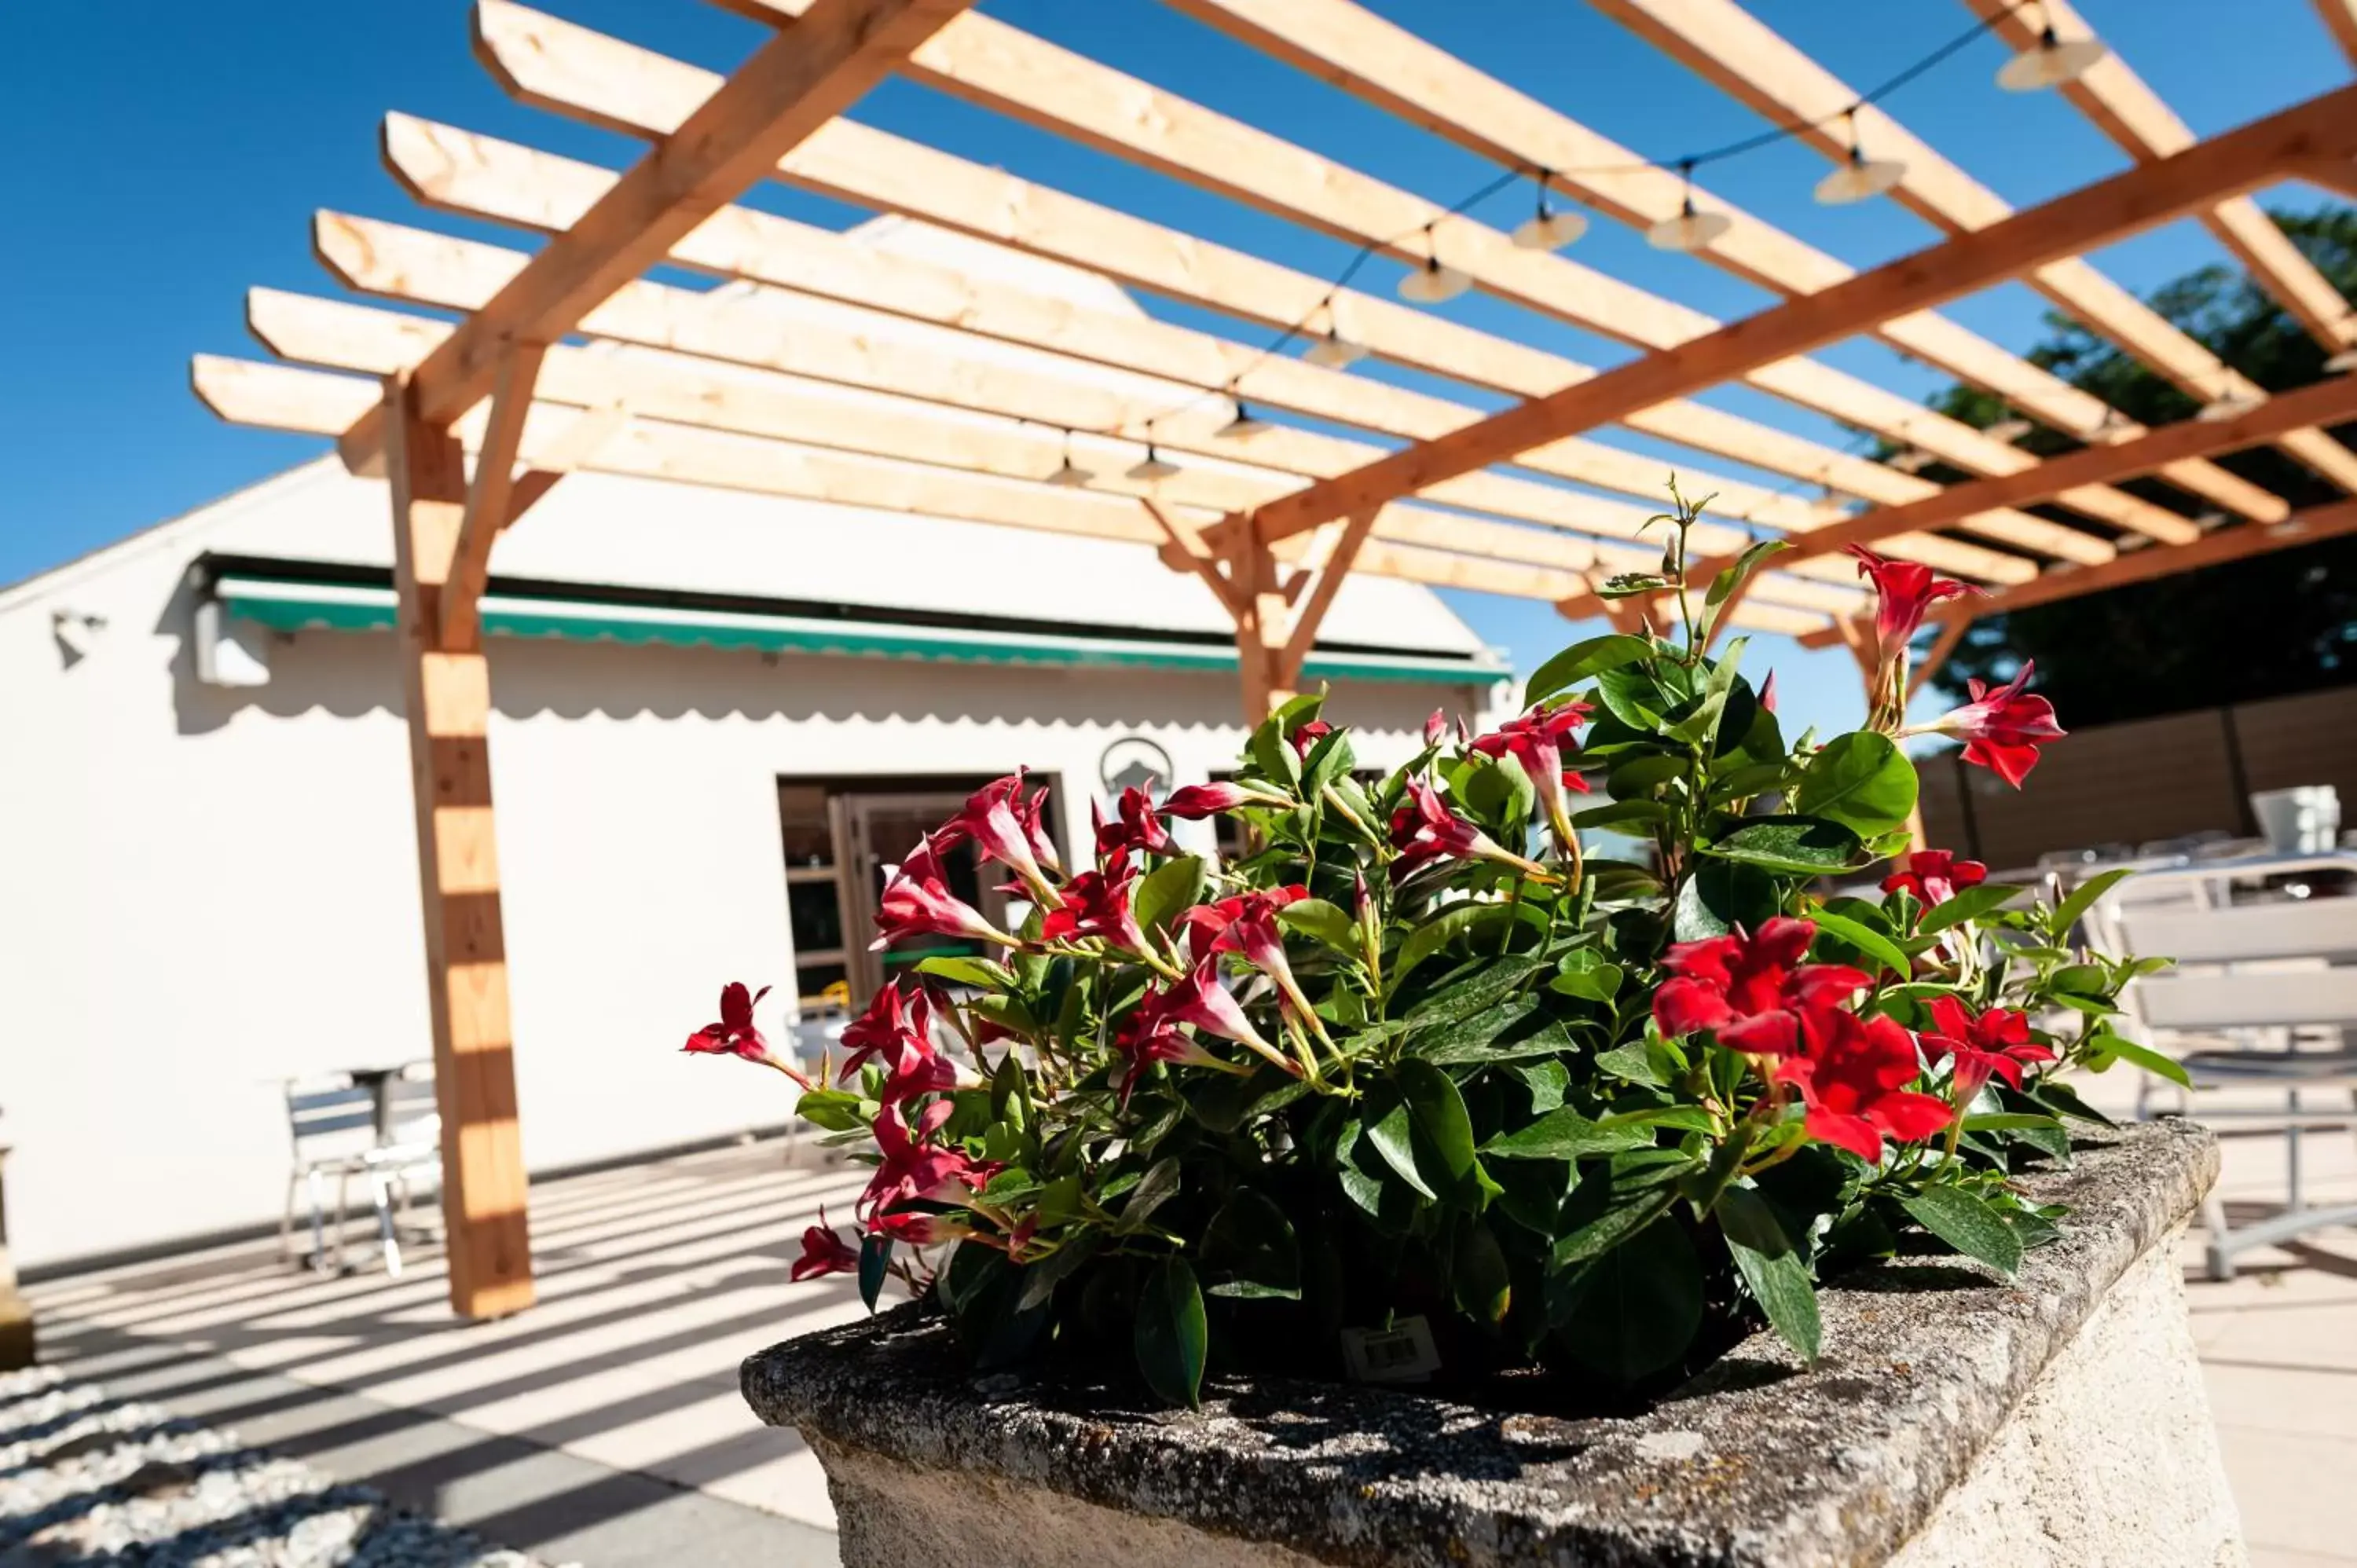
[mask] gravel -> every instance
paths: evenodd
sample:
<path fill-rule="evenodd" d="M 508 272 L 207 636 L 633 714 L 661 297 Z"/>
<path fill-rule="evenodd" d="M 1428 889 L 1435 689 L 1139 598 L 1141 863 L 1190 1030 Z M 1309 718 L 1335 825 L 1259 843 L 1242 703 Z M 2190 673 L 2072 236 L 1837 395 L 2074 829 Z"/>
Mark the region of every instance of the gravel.
<path fill-rule="evenodd" d="M 150 1403 L 113 1399 L 96 1383 L 70 1380 L 52 1368 L 0 1374 L 0 1568 L 544 1568 L 535 1560 L 398 1507 L 371 1488 L 338 1482 L 305 1466 L 242 1444 L 232 1433 L 182 1420 Z"/>

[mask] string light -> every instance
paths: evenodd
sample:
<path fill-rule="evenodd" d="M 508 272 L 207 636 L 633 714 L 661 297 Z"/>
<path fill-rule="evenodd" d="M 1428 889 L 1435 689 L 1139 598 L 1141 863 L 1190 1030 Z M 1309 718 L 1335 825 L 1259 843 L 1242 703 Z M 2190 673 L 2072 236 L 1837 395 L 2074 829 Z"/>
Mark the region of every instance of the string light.
<path fill-rule="evenodd" d="M 1819 181 L 1813 189 L 1814 200 L 1824 205 L 1847 205 L 1881 195 L 1895 188 L 1905 176 L 1907 166 L 1899 159 L 1865 157 L 1856 119 L 1857 105 L 1846 112 L 1850 145 L 1846 162 Z"/>
<path fill-rule="evenodd" d="M 1045 479 L 1047 483 L 1062 488 L 1082 488 L 1089 484 L 1095 477 L 1093 473 L 1076 465 L 1073 460 L 1071 446 L 1073 433 L 1068 429 L 1064 432 L 1063 456 L 1060 466 Z"/>
<path fill-rule="evenodd" d="M 2341 349 L 2324 361 L 2322 368 L 2326 372 L 2338 374 L 2357 372 L 2357 345 Z"/>
<path fill-rule="evenodd" d="M 2261 396 L 2246 393 L 2229 392 L 2202 405 L 2196 413 L 2195 420 L 2205 423 L 2223 423 L 2239 417 L 2260 407 L 2265 400 Z"/>
<path fill-rule="evenodd" d="M 1996 84 L 2005 91 L 2020 93 L 2042 91 L 2073 82 L 2109 53 L 2105 46 L 2093 37 L 2059 40 L 2050 16 L 2042 16 L 2040 36 L 2031 47 L 2015 55 L 1996 72 Z"/>
<path fill-rule="evenodd" d="M 1459 269 L 1445 265 L 1438 260 L 1435 225 L 1427 224 L 1424 231 L 1427 248 L 1427 255 L 1423 267 L 1404 276 L 1396 288 L 1400 297 L 1418 304 L 1439 304 L 1457 298 L 1471 287 L 1471 276 Z"/>
<path fill-rule="evenodd" d="M 1682 160 L 1678 167 L 1685 186 L 1679 214 L 1659 220 L 1647 229 L 1645 236 L 1648 244 L 1658 250 L 1691 253 L 1704 249 L 1732 228 L 1732 220 L 1723 211 L 1698 212 L 1693 199 L 1693 159 Z"/>
<path fill-rule="evenodd" d="M 1235 403 L 1233 416 L 1214 434 L 1219 437 L 1229 439 L 1246 439 L 1275 428 L 1272 423 L 1254 415 L 1239 398 Z"/>
<path fill-rule="evenodd" d="M 2006 444 L 2015 443 L 2032 433 L 2034 425 L 2029 420 L 2015 415 L 2008 415 L 1987 425 L 1982 433 L 1990 439 Z"/>
<path fill-rule="evenodd" d="M 1577 210 L 1551 210 L 1547 198 L 1553 172 L 1543 170 L 1538 175 L 1535 213 L 1512 231 L 1511 242 L 1523 250 L 1544 252 L 1557 251 L 1576 242 L 1587 231 L 1588 220 Z"/>
<path fill-rule="evenodd" d="M 1145 457 L 1126 470 L 1127 478 L 1141 481 L 1158 481 L 1174 476 L 1181 471 L 1178 465 L 1162 457 L 1152 436 L 1153 422 L 1147 424 L 1148 437 Z"/>
<path fill-rule="evenodd" d="M 1336 330 L 1330 328 L 1311 341 L 1303 357 L 1306 361 L 1322 368 L 1337 370 L 1344 369 L 1363 358 L 1368 351 L 1364 346 L 1343 337 Z"/>
<path fill-rule="evenodd" d="M 1910 447 L 1896 453 L 1885 460 L 1887 466 L 1900 472 L 1912 475 L 1936 461 L 1935 455 L 1919 447 Z"/>

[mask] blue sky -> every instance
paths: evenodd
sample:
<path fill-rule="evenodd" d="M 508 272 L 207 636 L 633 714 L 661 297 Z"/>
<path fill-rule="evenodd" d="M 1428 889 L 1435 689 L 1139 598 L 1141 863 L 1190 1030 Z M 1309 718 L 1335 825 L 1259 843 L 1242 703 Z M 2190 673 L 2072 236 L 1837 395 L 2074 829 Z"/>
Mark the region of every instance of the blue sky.
<path fill-rule="evenodd" d="M 377 118 L 394 108 L 620 166 L 637 145 L 511 103 L 469 55 L 464 0 L 322 5 L 232 1 L 210 6 L 20 6 L 0 60 L 0 131 L 16 153 L 5 177 L 14 229 L 0 254 L 0 326 L 12 360 L 0 395 L 0 582 L 17 579 L 315 454 L 322 443 L 220 426 L 186 390 L 189 354 L 260 354 L 242 328 L 242 295 L 253 284 L 331 293 L 307 250 L 308 214 L 322 205 L 468 233 L 466 222 L 418 214 L 377 163 Z M 1494 175 L 1494 167 L 1147 0 L 985 0 L 990 14 L 1447 203 Z M 1376 9 L 1641 153 L 1664 159 L 1757 131 L 1762 121 L 1578 0 L 1377 0 Z M 2306 0 L 2082 0 L 2082 12 L 2200 134 L 2214 132 L 2345 82 L 2348 70 Z M 1325 276 L 1349 260 L 1348 246 L 923 89 L 894 81 L 860 106 L 861 119 Z M 1989 85 L 2005 50 L 1985 37 L 1884 105 L 2012 202 L 2027 206 L 2124 166 L 2120 156 L 2058 96 L 2009 97 Z M 1807 194 L 1826 166 L 1814 153 L 1786 144 L 1714 166 L 1706 184 L 1857 265 L 1887 260 L 1932 241 L 1932 230 L 1888 201 L 1824 209 Z M 1883 80 L 1972 24 L 1957 0 L 1754 0 L 1754 13 L 1856 85 Z M 756 47 L 764 30 L 697 0 L 543 0 L 567 18 L 722 70 Z M 1735 317 L 1770 303 L 1759 289 L 1602 222 L 1572 252 L 1579 260 L 1699 308 Z M 1860 705 L 1847 658 L 1762 638 L 1753 658 L 1776 664 L 1789 709 L 1826 725 L 1856 720 Z M 1456 595 L 1460 613 L 1525 667 L 1581 632 L 1542 605 Z M 2105 270 L 2139 290 L 2222 254 L 2198 228 L 2179 223 L 2103 252 Z M 1442 309 L 1454 317 L 1604 364 L 1628 349 L 1475 294 Z M 1950 314 L 2018 348 L 2038 336 L 2040 301 L 2010 286 L 1958 305 Z M 1821 357 L 1913 395 L 1938 382 L 1876 345 L 1859 342 Z M 1755 393 L 1728 392 L 1707 400 L 1761 421 L 1837 443 L 1843 435 L 1817 417 Z M 860 214 L 772 186 L 750 199 L 774 211 L 842 227 Z M 1496 196 L 1478 215 L 1508 227 L 1528 208 L 1521 188 Z M 1150 300 L 1155 313 L 1247 338 L 1260 334 Z M 1359 281 L 1386 288 L 1399 269 L 1379 260 Z M 1616 431 L 1610 440 L 1674 460 L 1675 453 Z"/>

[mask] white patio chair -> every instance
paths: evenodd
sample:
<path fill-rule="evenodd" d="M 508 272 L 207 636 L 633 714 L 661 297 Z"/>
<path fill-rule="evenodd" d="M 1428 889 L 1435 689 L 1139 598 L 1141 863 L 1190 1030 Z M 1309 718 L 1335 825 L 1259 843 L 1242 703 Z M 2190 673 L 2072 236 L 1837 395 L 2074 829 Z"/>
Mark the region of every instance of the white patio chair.
<path fill-rule="evenodd" d="M 2357 1024 L 2357 970 L 2330 961 L 2357 957 L 2357 898 L 2330 898 L 2203 908 L 2158 897 L 2157 888 L 2105 900 L 2094 921 L 2114 951 L 2174 957 L 2179 967 L 2133 983 L 2124 996 L 2123 1032 L 2136 1042 L 2173 1055 L 2192 1079 L 2192 1093 L 2178 1092 L 2173 1109 L 2208 1122 L 2255 1121 L 2281 1131 L 2287 1142 L 2287 1206 L 2283 1212 L 2238 1230 L 2229 1226 L 2222 1197 L 2214 1188 L 2205 1202 L 2207 1271 L 2213 1280 L 2232 1278 L 2234 1254 L 2334 1225 L 2357 1223 L 2357 1205 L 2308 1208 L 2302 1185 L 2301 1136 L 2306 1128 L 2357 1125 L 2357 1056 L 2344 1031 Z M 2281 1106 L 2221 1105 L 2212 1096 L 2232 1090 L 2281 1092 Z M 2159 1113 L 2160 1080 L 2147 1075 L 2140 1085 L 2137 1113 L 2144 1120 Z M 2319 1110 L 2302 1103 L 2302 1094 L 2350 1095 L 2350 1109 Z M 2118 891 L 2124 893 L 2144 878 L 2130 878 Z"/>
<path fill-rule="evenodd" d="M 355 1178 L 367 1182 L 387 1273 L 397 1278 L 401 1271 L 401 1221 L 411 1210 L 413 1175 L 422 1171 L 439 1176 L 438 1121 L 430 1062 L 405 1066 L 377 1090 L 360 1083 L 347 1071 L 285 1082 L 293 1152 L 280 1235 L 282 1259 L 292 1260 L 297 1187 L 307 1194 L 312 1246 L 306 1262 L 316 1270 L 340 1270 L 346 1267 L 350 1187 Z M 327 1230 L 326 1187 L 331 1177 L 335 1184 L 333 1245 Z"/>

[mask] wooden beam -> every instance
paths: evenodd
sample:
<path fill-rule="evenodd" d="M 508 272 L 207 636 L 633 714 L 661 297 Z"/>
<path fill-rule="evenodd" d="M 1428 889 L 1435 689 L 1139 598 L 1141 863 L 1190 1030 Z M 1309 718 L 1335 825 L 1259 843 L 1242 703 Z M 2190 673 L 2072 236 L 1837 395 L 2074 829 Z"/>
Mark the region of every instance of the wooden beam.
<path fill-rule="evenodd" d="M 1850 109 L 1859 102 L 1857 92 L 1731 0 L 1597 0 L 1604 9 L 1709 80 L 1778 123 L 1808 125 L 1803 138 L 1830 158 L 1847 158 Z M 2065 254 L 2029 270 L 2023 280 L 2088 327 L 2169 379 L 2199 401 L 2252 394 L 2256 388 L 2193 338 L 2078 256 Z M 2005 219 L 2013 209 L 1875 105 L 1862 105 L 1854 116 L 1857 134 L 1868 146 L 1904 164 L 1907 171 L 1889 195 L 1952 234 L 1978 230 Z M 2318 431 L 2288 435 L 2280 446 L 2342 488 L 2357 488 L 2357 457 Z M 2235 188 L 2193 206 L 2199 211 L 2244 193 Z"/>
<path fill-rule="evenodd" d="M 502 1316 L 532 1305 L 533 1289 L 518 1112 L 488 744 L 490 695 L 487 663 L 479 649 L 457 650 L 443 646 L 441 608 L 465 509 L 466 487 L 459 446 L 443 427 L 425 419 L 407 377 L 384 384 L 386 460 L 393 505 L 399 645 L 412 761 L 433 1049 L 441 1125 L 442 1184 L 451 1308 L 468 1320 Z"/>
<path fill-rule="evenodd" d="M 1385 457 L 1351 475 L 1309 487 L 1262 508 L 1259 520 L 1271 539 L 1285 537 L 1355 509 L 1511 456 L 1523 446 L 1612 422 L 1628 410 L 1692 392 L 1851 334 L 1859 324 L 1928 307 L 2143 229 L 2262 182 L 2287 165 L 2357 147 L 2357 87 L 2329 93 L 2152 164 L 2135 168 L 1982 230 L 1953 239 L 1821 292 L 1771 308 L 1705 337 L 1494 415 L 1484 424 Z"/>
<path fill-rule="evenodd" d="M 1140 498 L 1140 507 L 1164 532 L 1169 542 L 1164 553 L 1167 561 L 1175 553 L 1181 567 L 1194 573 L 1232 617 L 1240 621 L 1249 611 L 1243 594 L 1227 575 L 1222 559 L 1211 550 L 1193 523 L 1154 498 Z"/>
<path fill-rule="evenodd" d="M 1782 295 L 1813 293 L 1854 276 L 1855 269 L 1663 168 L 1350 0 L 1170 0 L 1178 7 L 1333 84 L 1512 169 L 1564 171 L 1549 177 L 1554 188 L 1640 229 L 1679 213 L 1685 199 L 1728 220 L 1731 227 L 1698 256 Z M 1903 352 L 1952 373 L 2062 430 L 2084 430 L 2118 418 L 2102 402 L 1958 325 L 1931 313 L 1914 313 L 1871 326 L 1871 330 Z M 1903 421 L 1910 442 L 1978 473 L 2006 474 L 2035 465 L 2034 456 L 1948 419 L 1888 407 L 1892 425 Z M 2093 489 L 2065 502 L 2115 525 L 2182 542 L 2182 520 L 2167 510 L 2116 490 Z M 2188 468 L 2201 493 L 2229 507 L 2248 499 L 2254 488 L 2221 471 Z"/>
<path fill-rule="evenodd" d="M 2297 511 L 2289 519 L 2276 524 L 2247 524 L 2219 531 L 2192 544 L 2151 548 L 2124 555 L 2105 567 L 2051 570 L 2035 583 L 2001 590 L 1982 597 L 1951 601 L 1932 610 L 1926 622 L 1971 621 L 2036 606 L 2069 600 L 2136 583 L 2161 579 L 2357 532 L 2357 499 L 2347 499 Z M 1834 638 L 1830 630 L 1803 634 L 1800 639 L 1806 647 L 1828 646 Z"/>
<path fill-rule="evenodd" d="M 2353 65 L 2357 65 L 2357 0 L 2314 0 L 2320 19 Z"/>
<path fill-rule="evenodd" d="M 1247 255 L 847 121 L 837 121 L 781 161 L 778 177 L 841 199 L 914 217 L 1265 325 L 1285 328 L 1308 319 L 1316 331 L 1332 328 L 1386 359 L 1522 397 L 1541 396 L 1595 372 L 1578 363 Z M 502 83 L 526 102 L 625 132 L 659 136 L 712 90 L 713 74 L 501 0 L 479 0 L 479 31 L 494 42 Z M 1630 428 L 1885 504 L 1917 499 L 1938 487 L 1883 466 L 1689 401 L 1675 401 L 1628 415 Z M 1719 481 L 1712 481 L 1732 518 L 1786 526 Z M 1926 560 L 1945 569 L 1986 576 L 1998 574 Z"/>
<path fill-rule="evenodd" d="M 626 408 L 642 417 L 1023 479 L 1045 480 L 1060 465 L 1066 447 L 1056 433 L 1015 418 L 979 416 L 996 403 L 1036 417 L 1062 383 L 926 355 L 888 355 L 866 336 L 838 334 L 837 357 L 830 360 L 821 334 L 795 335 L 791 363 L 830 371 L 848 383 L 919 384 L 978 416 L 953 419 L 923 402 L 894 396 L 855 398 L 814 379 L 730 370 L 694 356 L 649 349 L 555 347 L 545 353 L 537 387 L 544 400 L 609 411 Z M 258 288 L 249 292 L 248 325 L 274 353 L 307 363 L 382 375 L 415 364 L 451 329 L 440 321 Z M 1297 475 L 1225 460 L 1149 481 L 1124 474 L 1143 448 L 1102 438 L 1079 438 L 1070 444 L 1081 461 L 1096 471 L 1090 489 L 1229 512 L 1255 505 L 1302 482 Z M 1512 560 L 1585 567 L 1605 548 L 1592 539 L 1403 506 L 1386 511 L 1384 536 Z M 1586 519 L 1577 508 L 1552 509 L 1547 497 L 1580 498 L 1527 482 L 1484 476 L 1479 485 L 1440 487 L 1435 496 L 1453 501 L 1484 499 L 1556 525 Z M 692 300 L 664 334 L 676 340 L 733 344 L 748 360 L 778 328 L 746 305 L 747 317 L 703 324 Z M 1847 569 L 1833 563 L 1821 582 L 1808 585 L 1779 575 L 1764 596 L 1821 606 L 1854 594 Z M 1327 438 L 1306 434 L 1303 442 L 1273 452 L 1334 471 L 1373 447 L 1325 451 Z M 1716 541 L 1737 543 L 1742 536 L 1725 527 L 1706 531 Z M 1620 570 L 1638 556 L 1614 555 Z"/>
<path fill-rule="evenodd" d="M 1310 569 L 1313 575 L 1303 596 L 1295 606 L 1278 660 L 1282 684 L 1297 684 L 1305 660 L 1314 646 L 1317 633 L 1343 581 L 1353 568 L 1372 532 L 1377 514 L 1366 511 L 1332 526 L 1330 534 L 1321 531 L 1319 558 Z"/>
<path fill-rule="evenodd" d="M 2337 287 L 2318 270 L 2251 198 L 2236 196 L 2199 215 L 2201 222 L 2244 265 L 2254 280 L 2331 352 L 2357 339 L 2357 321 Z M 2107 136 L 2140 162 L 2168 156 L 2194 143 L 2194 133 L 2114 49 L 2076 81 L 2062 85 L 2061 93 Z M 2006 0 L 1965 0 L 1999 38 L 2018 49 L 2035 44 L 2041 27 L 2050 27 L 2062 41 L 2094 36 L 2069 0 L 2040 0 L 2040 24 L 2033 26 L 2028 12 Z M 2335 10 L 2348 17 L 2347 0 L 2319 0 L 2327 17 Z"/>
<path fill-rule="evenodd" d="M 441 647 L 457 652 L 480 650 L 479 600 L 489 579 L 490 552 L 497 536 L 512 520 L 515 458 L 545 347 L 538 344 L 511 344 L 496 372 L 490 409 L 446 583 L 440 595 L 438 640 Z"/>
<path fill-rule="evenodd" d="M 936 31 L 965 11 L 974 0 L 816 0 L 802 18 L 758 50 L 586 213 L 541 252 L 416 371 L 412 381 L 419 414 L 431 424 L 447 425 L 487 394 L 506 344 L 554 342 L 575 328 L 587 313 L 666 255 L 676 242 L 764 175 L 785 153 L 857 100 Z"/>
<path fill-rule="evenodd" d="M 2298 177 L 2357 202 L 2357 163 L 2344 158 L 2324 158 L 2302 164 L 2295 171 Z"/>

